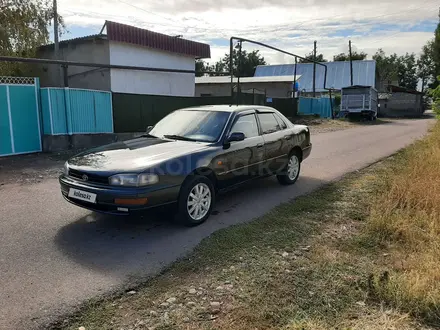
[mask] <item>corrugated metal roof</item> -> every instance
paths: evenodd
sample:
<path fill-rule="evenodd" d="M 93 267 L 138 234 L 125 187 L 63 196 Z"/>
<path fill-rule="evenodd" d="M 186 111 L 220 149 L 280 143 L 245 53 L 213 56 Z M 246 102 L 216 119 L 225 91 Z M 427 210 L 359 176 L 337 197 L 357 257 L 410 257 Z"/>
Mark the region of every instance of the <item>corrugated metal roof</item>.
<path fill-rule="evenodd" d="M 425 94 L 416 90 L 409 89 L 407 88 L 394 85 L 389 85 L 389 89 L 390 91 L 395 93 L 398 92 L 404 93 L 424 95 L 422 94 Z"/>
<path fill-rule="evenodd" d="M 82 43 L 80 42 L 96 39 L 107 39 L 107 36 L 104 34 L 95 34 L 91 35 L 80 37 L 69 39 L 62 40 L 58 43 L 61 45 L 73 43 Z M 54 43 L 52 43 L 38 47 L 41 49 L 50 48 L 54 48 Z"/>
<path fill-rule="evenodd" d="M 351 85 L 350 78 L 350 62 L 326 62 L 327 68 L 327 79 L 326 88 L 340 89 Z M 354 85 L 362 85 L 375 87 L 376 79 L 375 80 L 376 66 L 376 62 L 372 60 L 366 61 L 353 61 L 353 81 Z M 273 65 L 257 66 L 255 74 L 256 77 L 271 76 L 294 75 L 295 64 L 286 64 L 284 65 Z M 302 63 L 297 65 L 297 75 L 301 75 L 301 79 L 299 83 L 299 88 L 309 93 L 313 90 L 313 63 Z M 320 92 L 324 91 L 324 81 L 325 71 L 324 66 L 316 65 L 316 91 Z"/>
<path fill-rule="evenodd" d="M 240 78 L 240 83 L 253 83 L 276 82 L 294 82 L 294 76 L 290 76 L 284 75 L 286 76 L 278 76 L 256 77 L 244 77 Z M 207 76 L 203 76 L 201 77 L 196 77 L 195 82 L 197 84 L 225 84 L 231 82 L 231 76 L 213 76 L 215 77 Z M 237 82 L 238 80 L 235 76 L 232 82 Z M 297 75 L 296 80 L 299 81 L 301 76 Z"/>
<path fill-rule="evenodd" d="M 210 45 L 171 36 L 123 24 L 110 21 L 106 21 L 107 35 L 109 40 L 128 43 L 152 48 L 161 50 L 195 57 L 196 58 L 210 58 Z"/>

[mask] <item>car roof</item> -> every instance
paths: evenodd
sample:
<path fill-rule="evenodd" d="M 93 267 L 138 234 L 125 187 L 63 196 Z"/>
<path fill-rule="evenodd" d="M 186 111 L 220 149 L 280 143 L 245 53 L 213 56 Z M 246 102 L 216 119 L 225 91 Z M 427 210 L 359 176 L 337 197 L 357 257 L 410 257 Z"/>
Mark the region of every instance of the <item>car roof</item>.
<path fill-rule="evenodd" d="M 206 105 L 202 106 L 192 107 L 181 109 L 182 110 L 206 110 L 213 111 L 234 112 L 239 112 L 249 110 L 254 110 L 258 108 L 260 110 L 266 110 L 274 112 L 272 111 L 276 110 L 270 107 L 269 107 L 258 105 L 209 105 Z"/>

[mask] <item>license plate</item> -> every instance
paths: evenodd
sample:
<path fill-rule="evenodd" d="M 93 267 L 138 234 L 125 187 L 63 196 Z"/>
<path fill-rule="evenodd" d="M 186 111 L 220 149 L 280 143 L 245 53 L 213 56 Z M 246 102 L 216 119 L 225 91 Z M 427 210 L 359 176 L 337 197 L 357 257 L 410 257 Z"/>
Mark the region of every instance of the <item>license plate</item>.
<path fill-rule="evenodd" d="M 92 193 L 76 189 L 72 188 L 70 188 L 68 196 L 71 198 L 72 198 L 88 202 L 92 203 L 96 203 L 96 199 L 97 195 Z"/>

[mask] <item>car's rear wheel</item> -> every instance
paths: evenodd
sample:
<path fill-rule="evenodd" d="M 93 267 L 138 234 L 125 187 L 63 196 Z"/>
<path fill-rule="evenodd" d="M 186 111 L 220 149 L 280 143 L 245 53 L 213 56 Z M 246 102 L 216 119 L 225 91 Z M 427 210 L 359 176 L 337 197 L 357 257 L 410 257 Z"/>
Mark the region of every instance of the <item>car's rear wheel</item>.
<path fill-rule="evenodd" d="M 179 196 L 178 211 L 178 218 L 181 223 L 187 226 L 195 226 L 202 223 L 208 219 L 212 211 L 215 200 L 215 190 L 211 181 L 207 177 L 195 175 L 195 176 L 188 178 L 183 185 Z"/>
<path fill-rule="evenodd" d="M 301 167 L 301 163 L 299 155 L 297 152 L 294 152 L 290 154 L 288 162 L 285 168 L 282 172 L 282 173 L 277 175 L 277 178 L 280 184 L 285 185 L 290 185 L 294 184 L 297 180 L 299 176 Z"/>

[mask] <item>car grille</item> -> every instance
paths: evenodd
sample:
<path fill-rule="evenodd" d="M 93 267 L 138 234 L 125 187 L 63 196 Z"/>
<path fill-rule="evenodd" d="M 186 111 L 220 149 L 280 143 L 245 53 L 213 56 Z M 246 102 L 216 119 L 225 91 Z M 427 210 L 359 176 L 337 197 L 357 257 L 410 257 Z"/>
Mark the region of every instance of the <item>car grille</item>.
<path fill-rule="evenodd" d="M 108 177 L 106 176 L 101 176 L 99 175 L 82 172 L 77 170 L 69 169 L 69 176 L 79 180 L 82 181 L 97 183 L 102 184 L 108 184 Z M 86 175 L 88 179 L 84 181 L 83 176 Z"/>

